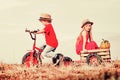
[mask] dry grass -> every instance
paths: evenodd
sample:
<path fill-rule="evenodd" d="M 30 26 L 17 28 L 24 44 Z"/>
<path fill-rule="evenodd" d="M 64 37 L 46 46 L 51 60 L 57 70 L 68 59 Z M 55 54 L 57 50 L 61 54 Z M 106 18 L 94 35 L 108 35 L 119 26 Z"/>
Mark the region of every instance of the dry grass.
<path fill-rule="evenodd" d="M 47 64 L 42 64 L 44 65 L 37 67 L 39 68 L 33 67 L 28 68 L 23 65 L 17 64 L 10 64 L 0 63 L 0 80 L 120 80 L 120 61 L 118 60 L 117 60 L 110 63 L 106 63 L 102 65 L 94 67 L 95 66 L 89 66 L 85 64 L 78 63 L 74 63 L 69 66 L 66 67 L 66 66 L 55 67 L 55 66 Z"/>

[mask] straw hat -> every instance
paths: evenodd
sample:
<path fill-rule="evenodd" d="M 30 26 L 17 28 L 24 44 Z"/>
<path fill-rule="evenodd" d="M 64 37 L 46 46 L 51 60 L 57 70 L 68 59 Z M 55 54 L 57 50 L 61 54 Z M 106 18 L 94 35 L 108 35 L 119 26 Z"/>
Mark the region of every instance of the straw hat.
<path fill-rule="evenodd" d="M 52 20 L 51 17 L 51 15 L 47 13 L 43 13 L 40 15 L 40 19 L 43 19 Z"/>
<path fill-rule="evenodd" d="M 89 21 L 89 19 L 87 19 L 83 21 L 82 24 L 81 28 L 83 28 L 86 24 L 90 24 L 93 25 L 93 22 Z"/>

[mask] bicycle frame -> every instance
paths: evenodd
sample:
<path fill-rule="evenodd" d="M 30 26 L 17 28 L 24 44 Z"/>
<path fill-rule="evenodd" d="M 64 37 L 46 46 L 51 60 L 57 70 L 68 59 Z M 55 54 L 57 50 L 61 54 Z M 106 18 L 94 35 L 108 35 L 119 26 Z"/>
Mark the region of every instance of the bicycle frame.
<path fill-rule="evenodd" d="M 43 50 L 37 47 L 36 46 L 36 34 L 35 33 L 30 31 L 31 30 L 25 30 L 25 32 L 29 32 L 31 39 L 34 40 L 32 50 L 30 50 L 29 54 L 30 52 L 30 57 L 27 64 L 25 65 L 28 67 L 30 67 L 32 65 L 37 65 L 39 61 L 37 58 L 37 62 L 35 59 L 35 62 L 33 58 L 34 58 L 33 54 L 34 55 L 37 49 L 38 51 L 42 52 Z M 39 56 L 43 58 L 41 55 L 42 54 L 36 54 Z"/>

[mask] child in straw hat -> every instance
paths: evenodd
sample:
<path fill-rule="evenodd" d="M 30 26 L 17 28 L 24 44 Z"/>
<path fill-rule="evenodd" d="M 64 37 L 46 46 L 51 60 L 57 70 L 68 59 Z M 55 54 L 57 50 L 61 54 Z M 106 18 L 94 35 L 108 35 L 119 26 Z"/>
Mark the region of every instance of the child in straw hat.
<path fill-rule="evenodd" d="M 79 56 L 80 54 L 80 52 L 83 51 L 95 49 L 99 48 L 98 47 L 96 43 L 93 39 L 92 34 L 92 28 L 93 22 L 92 22 L 87 19 L 83 22 L 83 23 L 81 27 L 82 29 L 82 30 L 79 35 L 77 39 L 76 43 L 75 47 L 76 45 L 76 52 Z"/>
<path fill-rule="evenodd" d="M 58 45 L 58 41 L 53 27 L 51 23 L 52 22 L 51 15 L 46 13 L 42 13 L 44 14 L 41 14 L 39 20 L 44 26 L 44 28 L 38 31 L 36 34 L 45 34 L 45 41 L 47 42 L 40 47 L 42 50 L 40 51 L 44 51 L 41 53 L 45 55 L 45 57 L 50 58 L 53 56 L 50 52 L 52 52 L 56 49 Z"/>

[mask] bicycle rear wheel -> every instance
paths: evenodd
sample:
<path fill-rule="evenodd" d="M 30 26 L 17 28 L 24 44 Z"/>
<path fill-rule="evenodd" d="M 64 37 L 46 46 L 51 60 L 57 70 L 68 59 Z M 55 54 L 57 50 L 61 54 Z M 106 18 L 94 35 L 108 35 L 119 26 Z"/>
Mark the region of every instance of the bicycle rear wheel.
<path fill-rule="evenodd" d="M 61 59 L 63 59 L 63 55 L 64 54 L 59 53 L 55 54 L 55 55 L 52 59 L 52 61 L 55 66 L 60 66 L 60 62 L 64 61 Z"/>
<path fill-rule="evenodd" d="M 72 60 L 70 57 L 66 56 L 65 56 L 63 60 L 64 61 L 64 65 L 67 66 L 69 66 L 71 64 Z"/>

